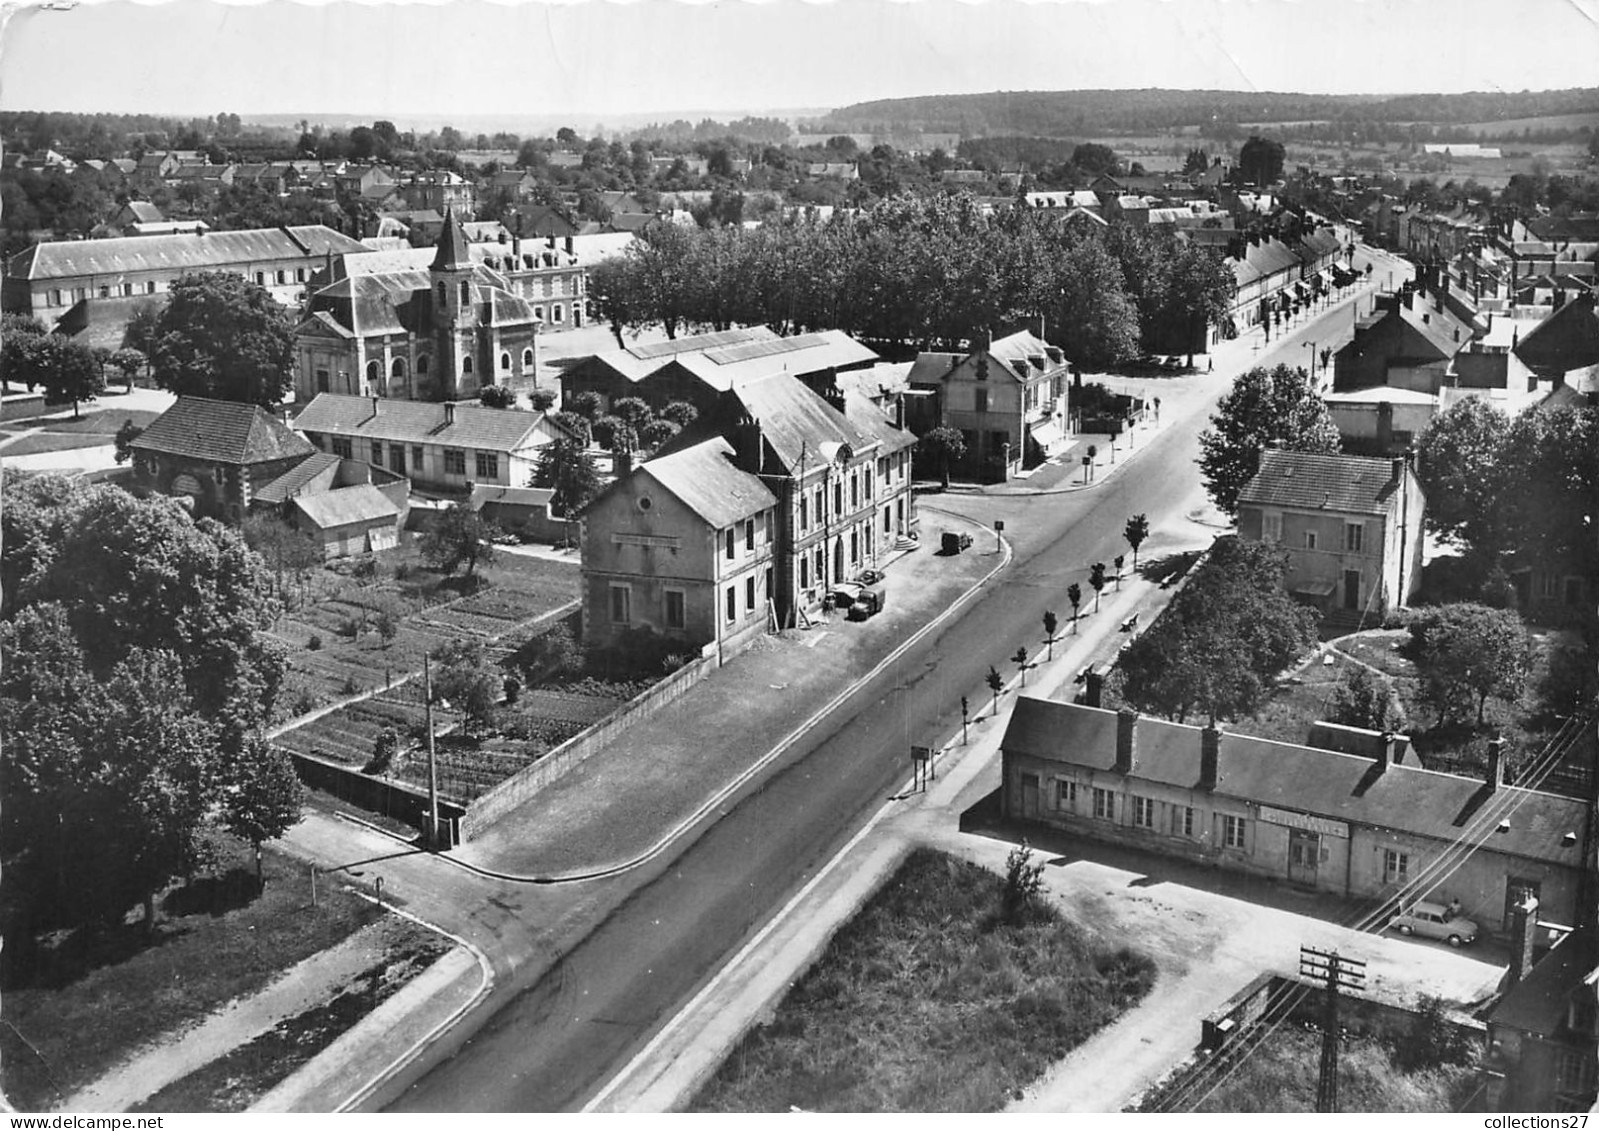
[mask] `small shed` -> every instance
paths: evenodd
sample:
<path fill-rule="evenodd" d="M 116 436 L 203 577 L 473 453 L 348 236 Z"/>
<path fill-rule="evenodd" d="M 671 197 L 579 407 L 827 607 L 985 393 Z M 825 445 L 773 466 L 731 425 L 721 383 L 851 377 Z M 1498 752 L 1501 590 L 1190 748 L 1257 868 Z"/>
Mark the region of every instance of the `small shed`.
<path fill-rule="evenodd" d="M 359 484 L 327 491 L 294 497 L 290 500 L 296 525 L 319 540 L 328 560 L 396 548 L 402 512 L 382 491 L 370 484 Z"/>

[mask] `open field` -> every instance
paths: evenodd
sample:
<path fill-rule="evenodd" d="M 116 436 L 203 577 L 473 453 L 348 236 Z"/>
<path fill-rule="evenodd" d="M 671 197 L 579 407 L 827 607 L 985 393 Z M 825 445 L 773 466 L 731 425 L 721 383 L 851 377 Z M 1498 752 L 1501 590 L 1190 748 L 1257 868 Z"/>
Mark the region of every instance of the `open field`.
<path fill-rule="evenodd" d="M 1599 128 L 1599 110 L 1581 112 L 1466 124 L 1458 128 L 1470 130 L 1483 137 L 1502 137 L 1511 140 L 1524 129 L 1535 132 L 1541 130 Z"/>
<path fill-rule="evenodd" d="M 1154 978 L 1153 963 L 1136 951 L 1101 949 L 1053 907 L 1039 907 L 1009 923 L 1000 916 L 1003 880 L 980 867 L 926 849 L 913 852 L 878 894 L 836 936 L 816 964 L 791 990 L 770 1022 L 747 1035 L 689 1107 L 694 1111 L 996 1111 L 1052 1064 L 1145 996 Z"/>

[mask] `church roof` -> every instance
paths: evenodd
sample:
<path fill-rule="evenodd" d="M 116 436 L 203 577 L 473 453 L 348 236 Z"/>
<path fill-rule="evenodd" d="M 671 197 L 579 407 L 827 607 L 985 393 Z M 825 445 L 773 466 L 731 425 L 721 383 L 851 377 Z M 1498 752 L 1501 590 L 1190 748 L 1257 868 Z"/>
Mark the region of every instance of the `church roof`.
<path fill-rule="evenodd" d="M 449 271 L 471 268 L 472 264 L 468 240 L 460 222 L 452 208 L 446 208 L 444 227 L 439 238 L 436 255 L 432 263 L 432 270 Z"/>

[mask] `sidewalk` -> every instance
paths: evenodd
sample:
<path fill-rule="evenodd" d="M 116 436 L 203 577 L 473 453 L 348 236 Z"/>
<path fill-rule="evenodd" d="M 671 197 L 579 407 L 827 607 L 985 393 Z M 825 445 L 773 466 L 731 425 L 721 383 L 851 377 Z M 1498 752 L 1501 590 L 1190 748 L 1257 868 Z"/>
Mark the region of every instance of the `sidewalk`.
<path fill-rule="evenodd" d="M 454 849 L 449 857 L 495 877 L 552 882 L 583 878 L 641 860 L 680 833 L 783 753 L 800 732 L 853 692 L 860 681 L 900 650 L 926 625 L 942 622 L 957 601 L 986 582 L 1008 560 L 992 531 L 923 503 L 921 546 L 887 567 L 885 609 L 866 622 L 850 622 L 838 613 L 812 627 L 766 636 L 633 731 L 591 757 L 499 821 L 488 832 Z M 973 547 L 962 555 L 942 556 L 935 549 L 941 529 L 965 530 L 973 536 Z"/>
<path fill-rule="evenodd" d="M 952 831 L 953 817 L 992 789 L 997 782 L 998 749 L 1020 686 L 1019 675 L 1007 683 L 996 718 L 987 699 L 978 700 L 966 745 L 958 727 L 935 755 L 935 779 L 923 793 L 906 792 L 883 806 L 867 825 L 675 1018 L 588 1104 L 587 1111 L 657 1112 L 675 1110 L 688 1101 L 752 1024 L 771 1011 L 839 929 L 871 895 L 911 846 L 945 836 L 981 841 Z M 1123 592 L 1107 591 L 1098 614 L 1089 614 L 1055 643 L 1055 658 L 1032 671 L 1025 695 L 1068 699 L 1076 689 L 1072 679 L 1085 664 L 1105 662 L 1127 640 L 1118 627 L 1135 608 L 1152 612 L 1172 595 L 1141 578 L 1123 583 Z"/>
<path fill-rule="evenodd" d="M 1040 836 L 1047 888 L 1087 930 L 1114 946 L 1131 940 L 1155 960 L 1158 980 L 1143 1002 L 1057 1063 L 1009 1109 L 1030 1112 L 1117 1112 L 1135 1101 L 1194 1051 L 1201 1019 L 1264 969 L 1293 975 L 1299 941 L 1340 950 L 1369 962 L 1366 996 L 1407 1005 L 1421 992 L 1457 1001 L 1476 1001 L 1491 993 L 1502 975 L 1497 954 L 1465 954 L 1343 927 L 1346 905 L 1246 877 L 1218 876 L 1209 870 L 1145 853 L 1047 834 Z M 682 1110 L 754 1023 L 769 1019 L 785 995 L 912 847 L 930 845 L 1003 873 L 1011 836 L 957 831 L 954 818 L 999 786 L 999 748 L 1017 689 L 1014 679 L 1003 694 L 997 718 L 984 711 L 965 746 L 958 729 L 938 754 L 936 780 L 924 791 L 893 799 L 592 1100 L 585 1111 L 658 1112 Z M 1104 602 L 1101 612 L 1080 624 L 1081 634 L 1057 643 L 1055 660 L 1033 674 L 1025 693 L 1050 698 L 1070 698 L 1073 676 L 1086 662 L 1102 662 L 1120 646 L 1119 623 L 1136 607 L 1151 616 L 1170 594 L 1140 580 Z"/>

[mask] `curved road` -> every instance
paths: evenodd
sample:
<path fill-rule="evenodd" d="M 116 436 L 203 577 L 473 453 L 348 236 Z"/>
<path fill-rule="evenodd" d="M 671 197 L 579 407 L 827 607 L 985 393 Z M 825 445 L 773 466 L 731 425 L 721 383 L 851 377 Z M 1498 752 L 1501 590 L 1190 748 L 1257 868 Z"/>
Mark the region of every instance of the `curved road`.
<path fill-rule="evenodd" d="M 535 987 L 516 996 L 469 1033 L 460 1030 L 373 1096 L 370 1105 L 412 1111 L 562 1111 L 578 1109 L 866 820 L 909 775 L 908 745 L 937 743 L 959 726 L 959 696 L 986 706 L 985 674 L 991 664 L 1009 674 L 1008 660 L 1019 642 L 1036 651 L 1044 609 L 1069 610 L 1063 591 L 1073 580 L 1085 584 L 1089 564 L 1126 552 L 1121 533 L 1128 515 L 1147 513 L 1153 532 L 1143 554 L 1160 551 L 1161 531 L 1198 503 L 1197 435 L 1230 380 L 1221 372 L 1181 379 L 1185 389 L 1162 398 L 1168 425 L 1135 454 L 1136 462 L 1091 491 L 1048 496 L 950 496 L 940 500 L 986 522 L 1002 517 L 1016 550 L 1015 562 L 962 615 L 903 656 L 892 669 L 867 682 L 765 776 L 707 821 L 708 827 L 667 861 L 602 883 L 625 885 L 632 892 Z M 1304 342 L 1349 325 L 1347 304 L 1293 331 L 1241 365 L 1305 361 Z"/>

